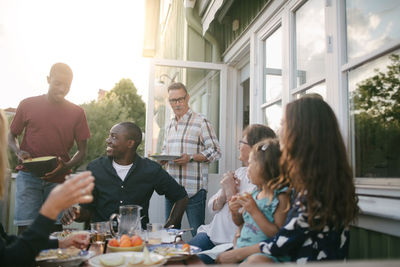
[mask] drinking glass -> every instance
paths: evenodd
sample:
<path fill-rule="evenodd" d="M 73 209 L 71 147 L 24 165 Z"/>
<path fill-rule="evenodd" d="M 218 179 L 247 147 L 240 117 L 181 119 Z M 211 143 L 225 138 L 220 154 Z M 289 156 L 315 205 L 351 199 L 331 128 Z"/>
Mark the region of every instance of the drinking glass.
<path fill-rule="evenodd" d="M 163 224 L 159 223 L 148 223 L 147 225 L 147 229 L 148 237 L 147 239 L 148 243 L 152 245 L 157 244 L 161 244 L 162 240 L 162 236 Z"/>
<path fill-rule="evenodd" d="M 93 243 L 96 242 L 105 242 L 106 240 L 107 235 L 109 235 L 110 231 L 110 226 L 109 221 L 105 221 L 101 222 L 95 222 L 90 224 L 91 228 L 91 240 Z"/>

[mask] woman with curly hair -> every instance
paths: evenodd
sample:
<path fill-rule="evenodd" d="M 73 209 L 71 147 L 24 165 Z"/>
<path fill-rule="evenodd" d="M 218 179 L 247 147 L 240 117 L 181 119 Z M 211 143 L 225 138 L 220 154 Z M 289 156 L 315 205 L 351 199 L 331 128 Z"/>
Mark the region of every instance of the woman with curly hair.
<path fill-rule="evenodd" d="M 343 140 L 334 113 L 327 103 L 318 98 L 306 97 L 292 102 L 287 105 L 282 127 L 281 140 L 282 149 L 281 164 L 281 174 L 288 178 L 296 194 L 296 198 L 293 203 L 285 225 L 276 236 L 256 245 L 245 248 L 240 253 L 233 255 L 221 254 L 219 260 L 221 262 L 233 262 L 226 259 L 233 256 L 236 263 L 248 255 L 258 253 L 248 258 L 247 263 L 273 262 L 273 259 L 288 255 L 291 261 L 302 263 L 309 261 L 336 260 L 345 259 L 348 253 L 349 241 L 349 225 L 356 219 L 359 209 L 357 205 L 358 199 L 356 195 L 352 171 L 349 164 Z"/>

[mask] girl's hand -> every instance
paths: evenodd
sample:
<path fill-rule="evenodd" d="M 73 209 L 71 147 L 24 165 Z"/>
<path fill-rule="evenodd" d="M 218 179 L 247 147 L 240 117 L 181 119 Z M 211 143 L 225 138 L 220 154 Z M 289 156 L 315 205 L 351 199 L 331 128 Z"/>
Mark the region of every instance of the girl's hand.
<path fill-rule="evenodd" d="M 244 195 L 246 196 L 240 196 L 238 199 L 238 203 L 242 206 L 243 206 L 244 211 L 247 211 L 248 213 L 252 214 L 256 211 L 259 210 L 255 201 L 251 195 L 249 194 Z"/>
<path fill-rule="evenodd" d="M 230 211 L 233 213 L 238 213 L 240 208 L 243 206 L 239 203 L 238 198 L 238 196 L 236 195 L 234 195 L 228 203 Z"/>

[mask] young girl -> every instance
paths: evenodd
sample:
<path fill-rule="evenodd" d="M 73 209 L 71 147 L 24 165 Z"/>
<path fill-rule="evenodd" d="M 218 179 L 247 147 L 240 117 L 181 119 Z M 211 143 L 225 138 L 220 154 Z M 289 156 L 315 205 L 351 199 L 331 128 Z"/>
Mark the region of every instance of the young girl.
<path fill-rule="evenodd" d="M 279 161 L 281 153 L 278 140 L 274 139 L 267 139 L 254 145 L 249 158 L 248 176 L 251 182 L 256 185 L 256 189 L 250 194 L 233 196 L 229 204 L 233 220 L 237 226 L 243 225 L 235 247 L 239 248 L 249 246 L 274 236 L 283 225 L 285 221 L 289 205 L 289 197 L 287 191 L 289 184 L 287 180 L 280 176 L 279 165 Z"/>
<path fill-rule="evenodd" d="M 292 102 L 287 105 L 282 129 L 281 142 L 283 148 L 281 162 L 282 174 L 289 179 L 297 194 L 297 198 L 293 204 L 286 224 L 273 239 L 269 239 L 254 246 L 241 249 L 234 254 L 223 253 L 217 261 L 226 263 L 235 262 L 253 253 L 262 252 L 248 258 L 248 262 L 272 262 L 274 257 L 289 256 L 291 260 L 301 263 L 309 261 L 332 260 L 343 259 L 347 257 L 349 240 L 349 224 L 355 220 L 358 213 L 357 198 L 353 181 L 352 172 L 348 162 L 345 148 L 334 113 L 327 103 L 317 98 L 305 97 Z"/>

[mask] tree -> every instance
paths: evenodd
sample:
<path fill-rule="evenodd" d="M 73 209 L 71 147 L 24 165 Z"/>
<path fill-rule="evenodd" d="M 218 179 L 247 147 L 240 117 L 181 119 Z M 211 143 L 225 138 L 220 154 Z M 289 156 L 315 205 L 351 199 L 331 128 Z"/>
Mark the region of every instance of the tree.
<path fill-rule="evenodd" d="M 137 90 L 133 83 L 130 79 L 121 79 L 119 83 L 117 83 L 111 91 L 106 94 L 105 99 L 112 99 L 117 98 L 123 108 L 127 110 L 129 118 L 131 118 L 143 131 L 145 126 L 145 104 L 141 98 L 137 93 Z"/>
<path fill-rule="evenodd" d="M 125 121 L 134 121 L 144 132 L 145 126 L 145 104 L 141 98 L 137 93 L 137 90 L 133 83 L 130 79 L 121 79 L 120 82 L 115 85 L 113 89 L 106 94 L 104 98 L 98 101 L 94 101 L 81 105 L 85 111 L 91 133 L 91 137 L 88 142 L 88 152 L 84 164 L 85 165 L 96 158 L 105 154 L 106 145 L 105 141 L 109 134 L 109 131 L 114 124 Z M 138 154 L 143 155 L 144 147 L 143 142 L 138 148 Z M 72 154 L 76 152 L 76 147 L 74 147 Z"/>
<path fill-rule="evenodd" d="M 400 174 L 400 76 L 400 56 L 395 54 L 389 55 L 390 63 L 385 72 L 376 69 L 374 75 L 357 84 L 357 89 L 352 93 L 353 109 L 351 111 L 354 118 L 356 154 L 355 153 L 356 165 L 356 176 L 361 177 L 398 177 Z"/>
<path fill-rule="evenodd" d="M 400 55 L 394 54 L 389 56 L 391 64 L 387 66 L 387 71 L 383 72 L 376 69 L 376 75 L 373 76 L 361 82 L 357 86 L 357 90 L 353 92 L 354 109 L 359 114 L 366 113 L 363 115 L 368 115 L 372 118 L 374 118 L 384 123 L 393 123 L 399 125 L 400 123 Z"/>

